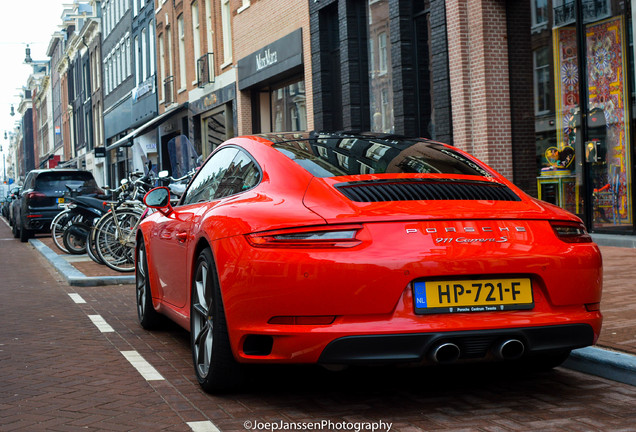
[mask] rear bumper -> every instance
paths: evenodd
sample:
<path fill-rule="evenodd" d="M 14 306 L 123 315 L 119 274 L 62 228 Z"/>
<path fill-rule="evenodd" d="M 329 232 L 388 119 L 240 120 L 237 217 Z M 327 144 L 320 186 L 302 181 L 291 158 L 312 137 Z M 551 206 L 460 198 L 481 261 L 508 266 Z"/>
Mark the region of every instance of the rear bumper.
<path fill-rule="evenodd" d="M 319 358 L 318 363 L 329 364 L 408 363 L 425 362 L 434 348 L 445 343 L 455 344 L 460 350 L 459 360 L 486 360 L 493 357 L 496 347 L 504 341 L 513 339 L 521 341 L 525 347 L 524 354 L 529 355 L 570 350 L 594 345 L 594 332 L 592 326 L 585 324 L 572 324 L 551 326 L 473 331 L 406 334 L 348 336 L 334 340 L 326 346 Z"/>

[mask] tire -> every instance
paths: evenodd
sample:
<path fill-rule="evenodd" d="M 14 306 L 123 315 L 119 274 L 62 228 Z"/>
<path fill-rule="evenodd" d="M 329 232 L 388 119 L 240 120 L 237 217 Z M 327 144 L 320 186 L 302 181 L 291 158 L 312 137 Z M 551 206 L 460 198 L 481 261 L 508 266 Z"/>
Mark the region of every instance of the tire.
<path fill-rule="evenodd" d="M 93 227 L 90 231 L 87 237 L 86 253 L 93 261 L 101 265 L 104 265 L 104 262 L 99 257 L 96 246 L 95 235 L 95 228 Z"/>
<path fill-rule="evenodd" d="M 529 357 L 522 360 L 524 367 L 531 371 L 538 372 L 546 372 L 561 365 L 569 357 L 571 350 L 567 350 L 565 351 L 561 351 L 542 354 L 537 354 Z"/>
<path fill-rule="evenodd" d="M 141 216 L 141 213 L 131 210 L 118 210 L 116 213 L 118 223 L 123 232 L 128 238 L 118 238 L 113 214 L 110 213 L 105 217 L 101 219 L 95 228 L 96 232 L 95 236 L 97 253 L 100 259 L 111 269 L 121 272 L 131 272 L 135 271 L 135 252 L 134 237 L 135 233 L 132 232 Z"/>
<path fill-rule="evenodd" d="M 81 255 L 86 253 L 87 248 L 87 233 L 85 228 L 71 225 L 64 231 L 63 238 L 63 243 L 65 248 L 70 254 L 75 255 Z M 82 234 L 86 232 L 86 236 Z"/>
<path fill-rule="evenodd" d="M 152 293 L 148 276 L 148 268 L 145 245 L 142 239 L 137 247 L 136 254 L 135 276 L 136 286 L 136 299 L 138 318 L 140 325 L 147 330 L 152 330 L 161 327 L 163 320 L 162 316 L 155 310 L 152 301 Z"/>
<path fill-rule="evenodd" d="M 195 273 L 192 285 L 190 316 L 191 346 L 196 377 L 203 390 L 209 393 L 219 393 L 231 391 L 239 387 L 242 379 L 241 367 L 232 354 L 228 331 L 221 296 L 219 282 L 212 255 L 210 249 L 205 249 L 200 254 L 196 262 Z"/>
<path fill-rule="evenodd" d="M 14 238 L 19 238 L 20 236 L 20 231 L 19 231 L 15 222 L 15 220 L 14 219 L 11 225 L 12 225 L 12 233 Z"/>
<path fill-rule="evenodd" d="M 53 220 L 52 220 L 50 228 L 52 238 L 55 244 L 59 249 L 65 253 L 69 253 L 63 243 L 63 236 L 64 232 L 71 222 L 71 209 L 67 209 L 57 214 Z"/>
<path fill-rule="evenodd" d="M 19 232 L 19 235 L 20 241 L 25 244 L 32 235 L 32 232 L 24 227 L 25 225 L 24 220 L 21 220 L 21 224 Z"/>

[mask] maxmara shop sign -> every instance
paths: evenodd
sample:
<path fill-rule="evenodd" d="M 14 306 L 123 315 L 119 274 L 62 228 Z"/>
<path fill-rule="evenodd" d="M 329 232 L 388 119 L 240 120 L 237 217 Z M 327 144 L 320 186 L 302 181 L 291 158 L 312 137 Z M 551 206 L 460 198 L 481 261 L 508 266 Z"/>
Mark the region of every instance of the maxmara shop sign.
<path fill-rule="evenodd" d="M 293 69 L 303 65 L 302 52 L 302 29 L 297 30 L 243 58 L 238 61 L 238 86 L 240 91 L 263 82 L 273 80 L 279 75 L 290 72 Z"/>
<path fill-rule="evenodd" d="M 270 49 L 266 49 L 264 53 L 258 53 L 256 56 L 256 70 L 259 71 L 267 67 L 277 63 L 278 55 L 277 51 L 271 51 Z"/>

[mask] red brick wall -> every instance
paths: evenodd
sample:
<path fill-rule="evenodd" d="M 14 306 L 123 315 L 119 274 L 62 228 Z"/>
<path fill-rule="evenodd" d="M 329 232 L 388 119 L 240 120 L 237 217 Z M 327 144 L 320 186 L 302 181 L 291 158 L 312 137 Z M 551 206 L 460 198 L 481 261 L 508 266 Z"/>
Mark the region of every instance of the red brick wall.
<path fill-rule="evenodd" d="M 446 0 L 448 34 L 452 113 L 454 133 L 454 145 L 468 151 L 490 165 L 512 181 L 513 176 L 509 79 L 506 15 L 506 3 L 499 0 Z"/>
<path fill-rule="evenodd" d="M 242 5 L 242 0 L 231 0 L 233 15 L 232 29 L 233 33 L 233 59 L 235 63 L 240 59 L 302 27 L 303 49 L 304 75 L 307 105 L 307 130 L 313 130 L 314 126 L 312 79 L 311 70 L 311 57 L 309 7 L 307 1 L 271 0 L 252 0 L 248 8 L 239 13 L 236 12 Z M 238 134 L 252 134 L 252 119 L 250 91 L 239 92 L 237 98 Z"/>

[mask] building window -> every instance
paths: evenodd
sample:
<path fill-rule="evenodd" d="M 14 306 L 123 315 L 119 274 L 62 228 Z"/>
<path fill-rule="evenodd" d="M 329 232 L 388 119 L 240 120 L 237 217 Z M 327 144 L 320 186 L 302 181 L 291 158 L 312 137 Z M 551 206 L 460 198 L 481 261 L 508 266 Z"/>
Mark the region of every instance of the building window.
<path fill-rule="evenodd" d="M 231 13 L 230 4 L 229 0 L 221 0 L 222 12 L 223 51 L 224 66 L 232 62 L 232 48 L 231 17 Z"/>
<path fill-rule="evenodd" d="M 389 27 L 389 0 L 368 0 L 367 9 L 369 16 L 368 23 L 368 38 L 370 42 L 369 47 L 377 39 L 377 53 L 371 48 L 368 56 L 377 58 L 377 69 L 375 69 L 374 61 L 369 62 L 369 89 L 370 111 L 371 128 L 372 132 L 394 133 L 393 90 L 390 49 L 388 41 Z"/>
<path fill-rule="evenodd" d="M 201 55 L 200 27 L 199 12 L 198 2 L 196 1 L 191 4 L 192 20 L 192 26 L 193 42 L 194 54 L 193 58 L 194 64 L 194 70 L 197 70 L 197 62 Z"/>
<path fill-rule="evenodd" d="M 148 34 L 149 50 L 150 60 L 149 64 L 150 68 L 150 76 L 155 75 L 156 71 L 156 57 L 155 46 L 154 25 L 154 21 L 150 21 L 148 28 Z"/>
<path fill-rule="evenodd" d="M 378 34 L 378 49 L 379 53 L 378 64 L 379 73 L 384 75 L 387 71 L 387 36 L 386 32 Z"/>
<path fill-rule="evenodd" d="M 550 111 L 550 95 L 551 91 L 550 82 L 550 51 L 549 47 L 542 47 L 534 52 L 534 82 L 535 110 L 536 114 L 543 114 Z"/>
<path fill-rule="evenodd" d="M 205 0 L 206 16 L 206 24 L 207 46 L 207 52 L 211 53 L 214 52 L 213 41 L 212 36 L 213 30 L 212 21 L 212 17 L 211 0 Z"/>
<path fill-rule="evenodd" d="M 141 64 L 142 72 L 141 76 L 140 81 L 144 81 L 148 76 L 148 50 L 147 35 L 145 27 L 141 32 Z"/>
<path fill-rule="evenodd" d="M 133 4 L 133 16 L 137 16 L 139 11 L 138 4 L 138 0 L 132 0 Z"/>
<path fill-rule="evenodd" d="M 134 71 L 135 77 L 135 81 L 136 85 L 139 85 L 140 81 L 140 67 L 139 46 L 139 37 L 135 35 L 134 42 L 134 55 L 135 59 L 134 63 L 135 67 Z"/>
<path fill-rule="evenodd" d="M 535 27 L 541 26 L 548 23 L 548 9 L 547 0 L 531 0 L 532 14 L 532 26 Z"/>
<path fill-rule="evenodd" d="M 159 72 L 160 74 L 158 82 L 158 88 L 160 89 L 159 98 L 161 100 L 163 100 L 163 87 L 162 85 L 166 77 L 165 70 L 165 61 L 166 63 L 165 54 L 165 49 L 164 34 L 162 33 L 158 36 L 159 56 Z"/>
<path fill-rule="evenodd" d="M 179 66 L 180 90 L 187 88 L 186 77 L 185 47 L 185 38 L 184 25 L 183 14 L 178 17 L 178 28 L 179 62 Z"/>

